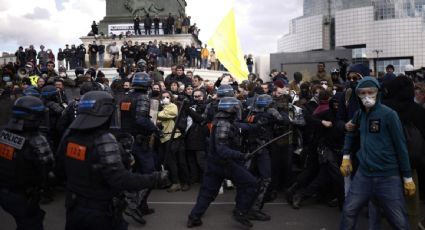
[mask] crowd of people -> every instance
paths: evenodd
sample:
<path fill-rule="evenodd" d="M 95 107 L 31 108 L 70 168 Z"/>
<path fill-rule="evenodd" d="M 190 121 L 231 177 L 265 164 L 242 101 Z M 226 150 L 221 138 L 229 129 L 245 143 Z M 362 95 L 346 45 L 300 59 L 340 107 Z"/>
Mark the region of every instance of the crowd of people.
<path fill-rule="evenodd" d="M 196 24 L 196 23 L 191 24 L 191 16 L 180 16 L 176 17 L 169 13 L 168 17 L 162 17 L 162 18 L 157 15 L 152 16 L 149 14 L 147 14 L 143 17 L 136 15 L 133 20 L 133 31 L 129 30 L 124 33 L 124 31 L 117 35 L 111 32 L 108 36 L 99 31 L 97 23 L 93 21 L 89 35 L 90 36 L 110 37 L 114 39 L 117 37 L 121 39 L 122 37 L 147 36 L 153 35 L 157 36 L 162 35 L 185 34 L 189 34 L 193 35 L 195 39 L 199 39 L 200 30 Z M 140 26 L 143 24 L 143 27 Z"/>
<path fill-rule="evenodd" d="M 66 187 L 66 229 L 119 229 L 127 225 L 122 217 L 124 213 L 140 223 L 145 224 L 144 216 L 154 213 L 147 201 L 153 189 L 166 189 L 169 193 L 189 191 L 194 184 L 201 183 L 196 203 L 188 217 L 187 227 L 191 228 L 202 225 L 202 217 L 223 187 L 236 186 L 236 204 L 233 214 L 234 220 L 250 228 L 253 221 L 269 221 L 272 217 L 263 209 L 264 203 L 275 200 L 280 192 L 284 192 L 287 200 L 295 210 L 303 207 L 305 200 L 314 197 L 329 206 L 342 210 L 341 229 L 354 229 L 361 208 L 368 205 L 370 226 L 380 230 L 380 214 L 384 213 L 390 225 L 396 229 L 407 229 L 425 224 L 420 215 L 419 201 L 424 191 L 425 84 L 424 80 L 425 72 L 407 72 L 396 77 L 393 66 L 389 66 L 383 78 L 372 77 L 369 68 L 361 64 L 353 64 L 347 70 L 347 76 L 341 76 L 337 70 L 328 75 L 324 63 L 319 63 L 317 74 L 310 79 L 298 72 L 291 79 L 274 69 L 266 81 L 251 73 L 246 81 L 238 82 L 230 74 L 225 74 L 214 82 L 205 80 L 189 71 L 185 72 L 185 66 L 171 64 L 171 74 L 167 76 L 157 69 L 156 60 L 145 60 L 126 55 L 127 70 L 123 67 L 118 68 L 119 77 L 110 82 L 101 71 L 91 68 L 86 73 L 82 67 L 75 68 L 76 79 L 68 78 L 64 67 L 56 73 L 53 60 L 45 60 L 46 71 L 40 73 L 35 67 L 37 63 L 25 62 L 26 75 L 20 76 L 13 63 L 3 68 L 0 86 L 0 125 L 4 126 L 0 135 L 0 205 L 15 217 L 19 228 L 42 229 L 43 214 L 38 201 L 51 202 L 54 198 L 54 186 Z M 24 217 L 17 214 L 29 210 L 31 214 Z M 128 41 L 129 50 L 134 46 Z"/>
<path fill-rule="evenodd" d="M 31 62 L 38 72 L 42 72 L 46 70 L 47 62 L 52 62 L 60 68 L 68 70 L 74 70 L 79 67 L 86 68 L 116 68 L 123 67 L 127 69 L 132 65 L 141 60 L 152 63 L 159 67 L 171 67 L 171 65 L 182 65 L 188 68 L 206 69 L 218 71 L 224 71 L 226 70 L 217 57 L 214 48 L 209 49 L 206 44 L 202 47 L 194 43 L 190 45 L 184 46 L 176 42 L 150 41 L 146 43 L 133 42 L 132 40 L 126 40 L 120 48 L 115 41 L 106 45 L 101 39 L 93 41 L 86 49 L 84 44 L 77 46 L 73 43 L 70 47 L 67 43 L 64 49 L 60 48 L 55 56 L 51 50 L 44 51 L 44 46 L 40 45 L 40 51 L 37 51 L 32 44 L 24 50 L 21 46 L 15 53 L 16 61 L 13 65 L 17 68 L 25 68 L 26 63 Z M 251 54 L 247 59 L 247 65 L 252 73 L 253 63 Z M 109 55 L 111 61 L 105 62 L 105 55 Z M 88 62 L 85 61 L 88 55 Z"/>

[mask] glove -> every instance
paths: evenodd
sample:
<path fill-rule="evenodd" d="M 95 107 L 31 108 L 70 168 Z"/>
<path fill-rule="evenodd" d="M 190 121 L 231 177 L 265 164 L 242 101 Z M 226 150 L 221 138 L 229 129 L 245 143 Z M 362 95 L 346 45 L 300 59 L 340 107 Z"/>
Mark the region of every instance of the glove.
<path fill-rule="evenodd" d="M 341 174 L 345 177 L 349 176 L 353 170 L 351 160 L 350 160 L 348 155 L 346 159 L 346 156 L 344 156 L 342 163 L 340 167 Z"/>
<path fill-rule="evenodd" d="M 169 178 L 169 172 L 165 170 L 161 171 L 152 173 L 155 180 L 155 188 L 165 188 L 171 186 L 171 182 Z"/>
<path fill-rule="evenodd" d="M 254 156 L 254 154 L 249 152 L 247 153 L 245 153 L 243 158 L 246 162 L 247 161 L 251 160 Z"/>
<path fill-rule="evenodd" d="M 413 196 L 415 193 L 416 188 L 412 178 L 404 178 L 404 191 L 406 196 Z"/>

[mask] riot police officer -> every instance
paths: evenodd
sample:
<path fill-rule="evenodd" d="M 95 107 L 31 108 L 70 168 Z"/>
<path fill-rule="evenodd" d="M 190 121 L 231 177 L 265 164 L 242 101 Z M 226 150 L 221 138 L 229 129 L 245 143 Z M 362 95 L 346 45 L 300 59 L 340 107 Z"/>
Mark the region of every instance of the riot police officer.
<path fill-rule="evenodd" d="M 13 115 L 7 126 L 0 133 L 0 206 L 14 217 L 17 225 L 17 229 L 32 229 L 39 230 L 43 229 L 43 221 L 45 213 L 39 206 L 39 188 L 44 184 L 47 177 L 47 173 L 50 169 L 53 163 L 53 154 L 45 137 L 40 133 L 38 128 L 44 116 L 45 108 L 41 100 L 32 96 L 25 96 L 20 98 L 14 103 L 13 110 Z"/>
<path fill-rule="evenodd" d="M 113 97 L 108 93 L 101 91 L 87 92 L 81 99 L 78 108 L 78 115 L 71 125 L 69 133 L 64 136 L 60 146 L 60 157 L 64 159 L 59 162 L 64 164 L 63 168 L 67 179 L 66 214 L 66 230 L 89 229 L 109 229 L 113 230 L 120 229 L 127 229 L 127 225 L 122 216 L 122 212 L 125 208 L 125 203 L 116 197 L 124 190 L 139 190 L 153 187 L 161 183 L 163 174 L 157 172 L 147 175 L 133 174 L 125 168 L 123 161 L 124 151 L 119 145 L 116 139 L 108 130 L 116 108 Z"/>
<path fill-rule="evenodd" d="M 198 195 L 197 201 L 188 218 L 187 227 L 191 228 L 202 225 L 201 218 L 210 204 L 214 200 L 218 193 L 222 183 L 225 178 L 230 179 L 237 186 L 236 206 L 233 212 L 233 216 L 235 220 L 248 227 L 253 227 L 247 216 L 248 212 L 253 204 L 256 194 L 256 179 L 244 166 L 245 155 L 240 150 L 241 141 L 238 128 L 233 122 L 240 120 L 241 112 L 241 104 L 236 98 L 230 97 L 223 97 L 218 104 L 218 112 L 213 123 L 212 133 L 212 137 L 209 144 L 210 150 L 206 164 L 206 169 L 202 185 Z"/>
<path fill-rule="evenodd" d="M 120 103 L 121 121 L 122 132 L 129 133 L 133 135 L 135 139 L 133 153 L 136 162 L 135 171 L 141 174 L 149 174 L 155 171 L 154 155 L 149 145 L 152 134 L 158 134 L 160 131 L 150 119 L 151 100 L 148 91 L 152 84 L 152 80 L 147 73 L 138 72 L 133 77 L 131 86 L 133 91 L 126 95 Z M 147 191 L 142 191 L 141 200 L 133 202 L 138 202 L 138 206 L 137 209 L 131 209 L 126 210 L 126 214 L 134 218 L 138 222 L 143 224 L 146 222 L 141 216 L 153 213 L 155 211 L 147 206 L 147 200 L 151 190 Z M 129 208 L 134 206 L 133 203 Z"/>
<path fill-rule="evenodd" d="M 248 151 L 253 151 L 257 148 L 263 145 L 273 138 L 274 132 L 274 125 L 278 123 L 288 123 L 289 121 L 282 116 L 276 109 L 271 107 L 273 100 L 271 96 L 266 94 L 262 94 L 257 97 L 253 108 L 247 118 L 247 122 L 250 123 L 256 124 L 255 132 L 250 131 L 248 135 Z M 268 147 L 263 149 L 256 154 L 252 160 L 253 165 L 254 163 L 260 181 L 258 191 L 258 195 L 253 207 L 249 215 L 251 220 L 269 221 L 271 217 L 265 213 L 261 211 L 263 207 L 266 193 L 271 182 L 271 169 L 270 150 Z M 257 134 L 261 132 L 261 136 Z"/>
<path fill-rule="evenodd" d="M 233 97 L 235 96 L 233 87 L 232 87 L 229 85 L 222 85 L 218 88 L 217 93 L 217 99 L 214 100 L 208 104 L 207 105 L 205 110 L 202 116 L 203 116 L 203 118 L 207 120 L 208 123 L 211 123 L 213 120 L 215 115 L 218 111 L 218 104 L 221 98 L 228 97 Z"/>
<path fill-rule="evenodd" d="M 45 105 L 48 109 L 48 117 L 47 126 L 48 132 L 47 137 L 51 144 L 53 151 L 55 151 L 59 143 L 60 139 L 59 133 L 57 129 L 57 123 L 63 112 L 67 104 L 61 103 L 59 96 L 59 92 L 55 86 L 49 85 L 42 88 L 41 94 L 41 98 L 42 98 Z"/>

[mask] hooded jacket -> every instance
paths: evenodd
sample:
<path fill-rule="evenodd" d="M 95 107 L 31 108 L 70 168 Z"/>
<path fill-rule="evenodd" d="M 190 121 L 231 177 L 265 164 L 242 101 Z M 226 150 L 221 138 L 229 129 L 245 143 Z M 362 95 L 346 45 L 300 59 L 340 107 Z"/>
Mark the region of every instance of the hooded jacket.
<path fill-rule="evenodd" d="M 401 174 L 404 178 L 411 178 L 411 170 L 405 138 L 400 120 L 396 112 L 380 102 L 381 94 L 378 92 L 375 106 L 371 108 L 368 112 L 360 101 L 360 109 L 358 113 L 353 119 L 353 123 L 357 125 L 360 136 L 360 148 L 356 155 L 359 161 L 359 169 L 365 176 L 376 177 L 397 176 Z M 353 133 L 349 132 L 345 137 L 344 154 L 348 155 L 350 147 L 355 142 Z M 376 88 L 380 89 L 379 83 L 375 78 L 369 77 L 365 77 L 357 86 L 356 91 L 364 85 L 372 83 Z M 359 101 L 361 99 L 357 97 Z"/>

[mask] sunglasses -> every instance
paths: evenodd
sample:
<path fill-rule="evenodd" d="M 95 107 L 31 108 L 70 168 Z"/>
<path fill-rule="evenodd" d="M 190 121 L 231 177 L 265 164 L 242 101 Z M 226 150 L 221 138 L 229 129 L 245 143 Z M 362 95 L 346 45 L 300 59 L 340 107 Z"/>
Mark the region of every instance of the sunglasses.
<path fill-rule="evenodd" d="M 358 81 L 362 79 L 362 77 L 357 74 L 354 76 L 347 76 L 347 80 L 350 81 Z"/>

